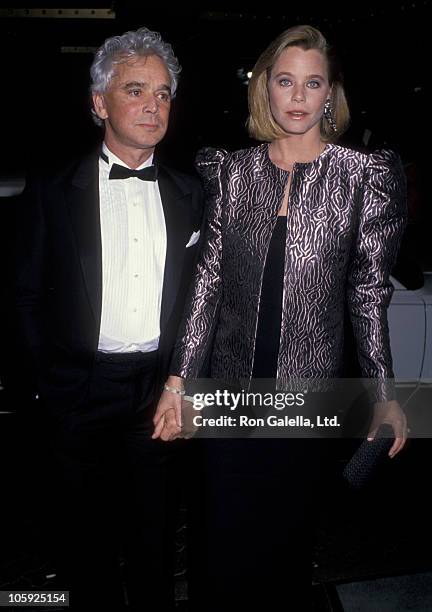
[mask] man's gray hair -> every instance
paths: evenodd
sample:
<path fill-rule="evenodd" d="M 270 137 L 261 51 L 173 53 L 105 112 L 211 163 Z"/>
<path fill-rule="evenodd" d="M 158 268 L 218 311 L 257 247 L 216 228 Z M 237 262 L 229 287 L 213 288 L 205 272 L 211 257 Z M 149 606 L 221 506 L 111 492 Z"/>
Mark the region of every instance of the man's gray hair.
<path fill-rule="evenodd" d="M 135 31 L 129 31 L 119 36 L 114 36 L 106 40 L 97 51 L 90 69 L 91 83 L 91 93 L 102 93 L 107 90 L 114 73 L 116 65 L 133 57 L 156 55 L 163 60 L 171 78 L 171 97 L 175 96 L 181 68 L 170 44 L 163 41 L 159 33 L 143 27 Z M 104 125 L 102 121 L 92 108 L 93 119 L 97 125 Z"/>

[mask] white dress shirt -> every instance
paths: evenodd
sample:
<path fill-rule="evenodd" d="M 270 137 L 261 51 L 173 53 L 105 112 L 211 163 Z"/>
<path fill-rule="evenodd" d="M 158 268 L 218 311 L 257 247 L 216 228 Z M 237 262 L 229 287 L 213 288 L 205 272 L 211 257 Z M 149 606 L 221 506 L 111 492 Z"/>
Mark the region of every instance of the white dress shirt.
<path fill-rule="evenodd" d="M 102 311 L 98 350 L 105 352 L 122 352 L 151 351 L 158 348 L 160 332 L 160 314 L 167 241 L 164 213 L 157 181 L 144 181 L 136 177 L 109 180 L 109 173 L 113 163 L 128 167 L 104 145 L 102 150 L 109 162 L 99 158 L 99 181 L 102 252 Z M 152 165 L 152 156 L 137 169 Z"/>

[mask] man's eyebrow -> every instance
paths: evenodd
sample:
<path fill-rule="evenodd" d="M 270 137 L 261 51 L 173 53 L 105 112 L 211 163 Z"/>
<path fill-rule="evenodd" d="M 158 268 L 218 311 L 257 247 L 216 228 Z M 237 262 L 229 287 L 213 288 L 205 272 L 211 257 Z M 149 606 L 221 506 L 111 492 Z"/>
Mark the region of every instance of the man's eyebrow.
<path fill-rule="evenodd" d="M 134 81 L 125 82 L 122 86 L 123 89 L 128 89 L 136 87 L 137 88 L 143 88 L 148 85 L 148 84 L 144 82 Z M 171 90 L 170 86 L 164 83 L 155 88 L 158 90 L 165 90 L 170 92 Z"/>
<path fill-rule="evenodd" d="M 163 83 L 165 84 L 161 84 L 157 89 L 161 90 L 165 90 L 169 92 L 171 92 L 171 87 L 167 84 Z"/>
<path fill-rule="evenodd" d="M 145 83 L 144 82 L 134 81 L 128 81 L 130 82 L 123 83 L 122 88 L 127 89 L 125 88 L 138 87 L 144 87 L 145 85 Z"/>

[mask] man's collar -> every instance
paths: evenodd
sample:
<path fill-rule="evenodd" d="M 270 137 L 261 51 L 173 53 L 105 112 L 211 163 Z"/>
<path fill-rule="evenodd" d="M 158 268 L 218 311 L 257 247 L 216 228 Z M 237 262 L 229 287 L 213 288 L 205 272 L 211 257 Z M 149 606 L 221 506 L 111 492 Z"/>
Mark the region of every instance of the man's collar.
<path fill-rule="evenodd" d="M 112 165 L 115 163 L 119 165 L 123 166 L 127 168 L 131 168 L 113 153 L 110 150 L 107 146 L 103 141 L 100 154 L 101 159 L 108 164 L 108 170 L 110 170 Z M 153 160 L 154 154 L 152 153 L 148 159 L 134 170 L 139 170 L 146 167 L 153 165 Z"/>

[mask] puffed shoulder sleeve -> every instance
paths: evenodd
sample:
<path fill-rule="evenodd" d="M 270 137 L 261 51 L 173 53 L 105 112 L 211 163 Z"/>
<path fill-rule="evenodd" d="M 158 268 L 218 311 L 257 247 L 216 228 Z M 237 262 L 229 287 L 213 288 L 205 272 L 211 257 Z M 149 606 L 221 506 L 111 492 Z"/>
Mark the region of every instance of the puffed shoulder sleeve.
<path fill-rule="evenodd" d="M 225 178 L 224 177 L 226 160 L 228 155 L 227 151 L 205 148 L 197 153 L 196 166 L 203 182 L 207 212 L 202 247 L 181 323 L 174 351 L 170 369 L 170 373 L 187 378 L 196 378 L 199 374 L 212 338 L 222 292 L 222 221 Z"/>
<path fill-rule="evenodd" d="M 195 164 L 200 175 L 204 182 L 204 186 L 206 187 L 208 183 L 220 176 L 223 163 L 228 154 L 226 150 L 221 150 L 209 147 L 207 147 L 200 150 L 196 155 Z"/>
<path fill-rule="evenodd" d="M 393 287 L 389 279 L 390 273 L 394 264 L 407 219 L 406 202 L 406 185 L 405 174 L 399 156 L 392 152 L 382 150 L 369 155 L 364 170 L 362 196 L 360 204 L 357 239 L 351 261 L 348 280 L 348 305 L 357 345 L 359 361 L 363 376 L 368 378 L 389 379 L 393 377 L 387 316 L 387 310 L 393 291 Z M 377 399 L 388 399 L 386 396 Z"/>

